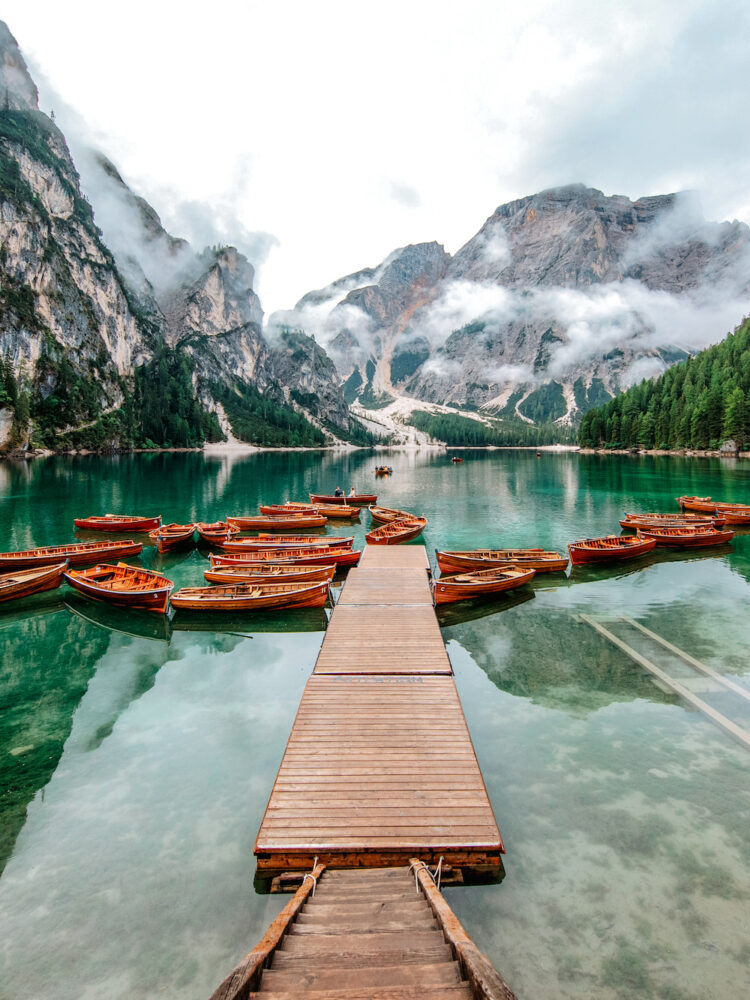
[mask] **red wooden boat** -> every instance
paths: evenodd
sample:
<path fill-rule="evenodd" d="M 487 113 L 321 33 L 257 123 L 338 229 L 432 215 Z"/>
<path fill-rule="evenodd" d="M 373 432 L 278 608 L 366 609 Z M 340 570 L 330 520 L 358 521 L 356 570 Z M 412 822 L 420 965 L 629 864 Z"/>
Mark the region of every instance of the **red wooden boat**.
<path fill-rule="evenodd" d="M 167 525 L 163 525 L 149 533 L 149 536 L 156 546 L 159 553 L 192 546 L 194 541 L 195 524 L 185 525 L 173 523 Z"/>
<path fill-rule="evenodd" d="M 638 536 L 617 536 L 612 535 L 599 538 L 587 539 L 582 539 L 568 545 L 572 565 L 622 560 L 638 557 L 650 551 L 657 545 L 655 539 Z"/>
<path fill-rule="evenodd" d="M 143 549 L 142 543 L 129 540 L 120 540 L 116 541 L 98 541 L 80 542 L 0 554 L 0 569 L 32 568 L 51 565 L 65 561 L 70 565 L 84 565 L 98 562 L 103 558 L 116 558 L 121 559 L 137 556 Z"/>
<path fill-rule="evenodd" d="M 427 519 L 423 517 L 411 517 L 389 522 L 367 533 L 365 537 L 368 544 L 377 545 L 388 545 L 397 544 L 409 541 L 419 536 L 427 525 Z"/>
<path fill-rule="evenodd" d="M 321 515 L 309 513 L 292 513 L 287 515 L 271 516 L 267 515 L 226 517 L 226 522 L 240 530 L 255 530 L 272 529 L 276 531 L 296 531 L 325 526 L 327 519 Z"/>
<path fill-rule="evenodd" d="M 691 526 L 722 527 L 725 523 L 725 518 L 721 516 L 703 515 L 695 513 L 670 514 L 658 513 L 631 514 L 627 512 L 619 523 L 624 530 L 635 530 L 639 527 L 687 527 Z"/>
<path fill-rule="evenodd" d="M 68 563 L 64 561 L 59 563 L 38 568 L 31 568 L 21 569 L 13 572 L 0 574 L 0 603 L 32 595 L 36 593 L 58 588 L 61 584 L 64 572 Z"/>
<path fill-rule="evenodd" d="M 481 570 L 454 575 L 443 576 L 432 582 L 433 601 L 437 605 L 454 602 L 471 598 L 488 596 L 517 588 L 530 582 L 536 574 L 533 569 L 496 568 Z"/>
<path fill-rule="evenodd" d="M 413 518 L 417 515 L 401 510 L 382 507 L 374 505 L 370 505 L 368 510 L 372 519 L 377 522 L 383 524 L 397 520 Z"/>
<path fill-rule="evenodd" d="M 67 583 L 85 596 L 94 600 L 119 606 L 143 609 L 163 613 L 167 610 L 169 595 L 173 588 L 173 583 L 165 577 L 155 572 L 130 566 L 124 563 L 119 563 L 115 565 L 103 564 L 85 570 L 72 570 L 64 574 Z"/>
<path fill-rule="evenodd" d="M 454 456 L 451 459 L 452 462 L 457 464 L 463 462 L 463 458 Z"/>
<path fill-rule="evenodd" d="M 546 551 L 540 548 L 506 550 L 480 549 L 459 551 L 436 551 L 437 562 L 442 573 L 452 573 L 493 568 L 514 567 L 528 569 L 535 569 L 535 573 L 565 571 L 569 560 L 555 551 Z"/>
<path fill-rule="evenodd" d="M 346 505 L 328 504 L 316 504 L 290 501 L 286 501 L 283 505 L 264 505 L 259 507 L 260 513 L 265 514 L 272 514 L 280 512 L 316 513 L 331 519 L 357 519 L 360 515 L 360 508 Z"/>
<path fill-rule="evenodd" d="M 237 539 L 237 541 L 244 543 L 262 543 L 262 547 L 283 547 L 287 546 L 300 547 L 309 545 L 315 547 L 352 547 L 354 536 L 310 535 L 278 535 L 262 532 L 253 537 Z"/>
<path fill-rule="evenodd" d="M 217 566 L 205 571 L 204 575 L 207 581 L 212 583 L 231 584 L 248 582 L 255 583 L 329 582 L 333 579 L 336 569 L 335 565 L 319 566 L 266 564 L 259 567 L 239 563 L 229 566 Z"/>
<path fill-rule="evenodd" d="M 746 526 L 750 525 L 750 509 L 746 510 L 734 509 L 730 510 L 721 506 L 717 512 L 722 524 L 734 526 Z M 719 520 L 714 518 L 714 526 L 720 527 Z"/>
<path fill-rule="evenodd" d="M 309 536 L 295 536 L 287 542 L 271 537 L 266 539 L 260 538 L 245 538 L 229 539 L 220 546 L 224 551 L 233 552 L 250 552 L 266 550 L 307 549 L 321 552 L 333 548 L 352 548 L 353 538 L 331 538 L 330 542 L 324 537 L 316 539 L 309 539 Z M 309 540 L 299 540 L 305 537 Z"/>
<path fill-rule="evenodd" d="M 248 550 L 220 555 L 210 554 L 212 565 L 235 565 L 239 563 L 247 565 L 263 565 L 268 563 L 306 565 L 334 565 L 338 567 L 356 565 L 361 555 L 361 551 L 344 548 L 316 549 L 305 548 L 291 548 L 287 549 L 259 550 Z"/>
<path fill-rule="evenodd" d="M 86 518 L 74 519 L 75 528 L 88 530 L 116 532 L 123 531 L 146 532 L 153 530 L 161 524 L 161 515 L 154 517 L 143 517 L 135 515 L 121 515 L 108 514 L 99 516 L 93 515 Z"/>
<path fill-rule="evenodd" d="M 210 523 L 198 522 L 195 527 L 200 539 L 204 542 L 210 545 L 218 545 L 229 538 L 239 533 L 239 529 L 228 524 L 224 520 Z"/>
<path fill-rule="evenodd" d="M 184 588 L 172 595 L 171 606 L 181 610 L 210 611 L 241 611 L 319 607 L 325 604 L 329 595 L 329 582 L 303 583 L 244 583 L 227 586 Z"/>
<path fill-rule="evenodd" d="M 719 530 L 712 527 L 697 526 L 699 527 L 672 527 L 638 528 L 638 536 L 655 539 L 657 546 L 684 547 L 704 547 L 729 543 L 735 535 L 731 529 Z"/>
<path fill-rule="evenodd" d="M 338 497 L 334 495 L 325 495 L 309 494 L 310 500 L 313 504 L 321 503 L 328 504 L 359 505 L 377 504 L 377 496 L 373 494 L 357 494 L 353 496 L 350 495 Z"/>
<path fill-rule="evenodd" d="M 677 502 L 683 510 L 712 513 L 719 512 L 723 514 L 728 513 L 739 513 L 750 512 L 750 505 L 735 503 L 728 503 L 719 501 L 715 501 L 710 497 L 681 496 L 677 498 Z"/>

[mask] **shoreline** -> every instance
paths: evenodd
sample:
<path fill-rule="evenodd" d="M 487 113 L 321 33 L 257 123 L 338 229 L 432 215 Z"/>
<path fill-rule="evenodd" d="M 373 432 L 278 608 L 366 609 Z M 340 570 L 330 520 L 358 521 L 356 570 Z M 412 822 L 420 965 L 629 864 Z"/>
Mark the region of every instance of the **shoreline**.
<path fill-rule="evenodd" d="M 596 448 L 577 448 L 579 454 L 592 455 L 617 455 L 634 457 L 647 456 L 665 456 L 699 458 L 722 458 L 735 460 L 737 459 L 750 458 L 750 451 L 740 451 L 736 453 L 723 453 L 717 449 L 618 449 Z"/>

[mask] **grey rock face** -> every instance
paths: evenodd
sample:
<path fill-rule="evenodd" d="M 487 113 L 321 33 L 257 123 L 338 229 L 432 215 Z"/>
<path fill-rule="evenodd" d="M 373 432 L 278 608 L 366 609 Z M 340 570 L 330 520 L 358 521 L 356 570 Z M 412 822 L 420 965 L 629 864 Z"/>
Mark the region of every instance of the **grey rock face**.
<path fill-rule="evenodd" d="M 25 61 L 16 41 L 5 22 L 0 21 L 0 109 L 11 110 L 38 110 L 38 91 L 28 71 Z"/>

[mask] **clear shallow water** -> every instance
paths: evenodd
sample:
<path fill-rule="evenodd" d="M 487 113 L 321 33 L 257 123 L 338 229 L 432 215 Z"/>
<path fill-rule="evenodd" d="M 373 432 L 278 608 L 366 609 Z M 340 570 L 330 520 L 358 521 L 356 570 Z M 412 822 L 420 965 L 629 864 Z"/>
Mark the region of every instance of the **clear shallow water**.
<path fill-rule="evenodd" d="M 577 617 L 625 613 L 742 684 L 748 685 L 750 533 L 714 555 L 648 558 L 630 566 L 543 579 L 528 593 L 492 605 L 445 608 L 440 615 L 472 735 L 508 852 L 502 885 L 449 890 L 451 903 L 476 941 L 522 997 L 734 998 L 750 993 L 750 756 L 698 713 L 656 687 L 644 672 Z M 0 879 L 0 996 L 5 998 L 206 997 L 286 901 L 254 893 L 252 845 L 304 684 L 322 641 L 325 617 L 311 612 L 244 618 L 194 631 L 186 618 L 169 627 L 154 616 L 115 613 L 58 591 L 27 600 L 19 610 L 0 609 L 0 846 L 7 863 Z M 686 492 L 744 501 L 750 494 L 750 470 L 741 462 L 477 451 L 457 467 L 435 454 L 389 454 L 393 478 L 374 480 L 374 456 L 295 453 L 212 459 L 195 454 L 62 459 L 0 465 L 0 548 L 11 549 L 71 539 L 72 516 L 114 510 L 162 513 L 166 520 L 211 519 L 337 486 L 377 490 L 381 502 L 428 515 L 427 548 L 541 545 L 562 549 L 572 538 L 615 531 L 622 510 L 677 510 L 673 498 Z M 150 548 L 141 561 L 164 570 L 178 585 L 201 584 L 205 558 L 199 551 L 160 557 Z M 353 531 L 360 541 L 370 521 L 365 515 Z"/>

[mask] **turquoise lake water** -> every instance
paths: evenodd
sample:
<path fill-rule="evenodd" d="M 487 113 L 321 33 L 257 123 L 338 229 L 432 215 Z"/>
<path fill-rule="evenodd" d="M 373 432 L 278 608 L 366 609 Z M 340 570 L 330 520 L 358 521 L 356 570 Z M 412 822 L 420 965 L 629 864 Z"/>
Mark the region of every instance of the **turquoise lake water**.
<path fill-rule="evenodd" d="M 527 590 L 490 604 L 450 606 L 439 615 L 475 747 L 507 850 L 502 884 L 447 889 L 446 895 L 468 931 L 523 1000 L 554 998 L 728 1000 L 750 995 L 750 753 L 600 635 L 583 618 L 636 620 L 750 692 L 750 532 L 738 532 L 732 545 L 709 553 L 653 555 L 630 565 L 541 577 Z M 0 997 L 4 1000 L 204 999 L 258 938 L 289 897 L 256 893 L 252 847 L 298 704 L 324 635 L 326 616 L 322 609 L 212 621 L 122 612 L 85 602 L 65 588 L 0 608 Z M 381 503 L 428 516 L 424 543 L 433 548 L 542 546 L 562 550 L 574 538 L 618 532 L 623 510 L 676 510 L 675 497 L 684 493 L 750 501 L 750 464 L 730 460 L 508 452 L 465 452 L 461 466 L 436 453 L 270 453 L 224 456 L 193 454 L 55 458 L 0 465 L 0 550 L 71 541 L 74 516 L 111 511 L 162 514 L 165 521 L 213 520 L 337 486 L 377 492 Z M 137 562 L 160 569 L 178 585 L 200 585 L 207 560 L 202 551 L 160 556 L 150 547 Z M 700 697 L 750 729 L 749 703 L 707 682 Z M 685 680 L 695 674 L 665 653 L 670 673 Z M 375 479 L 372 468 L 385 460 L 395 468 L 391 479 Z M 359 543 L 370 524 L 366 512 L 353 530 Z M 346 522 L 329 522 L 329 533 L 348 534 Z"/>

